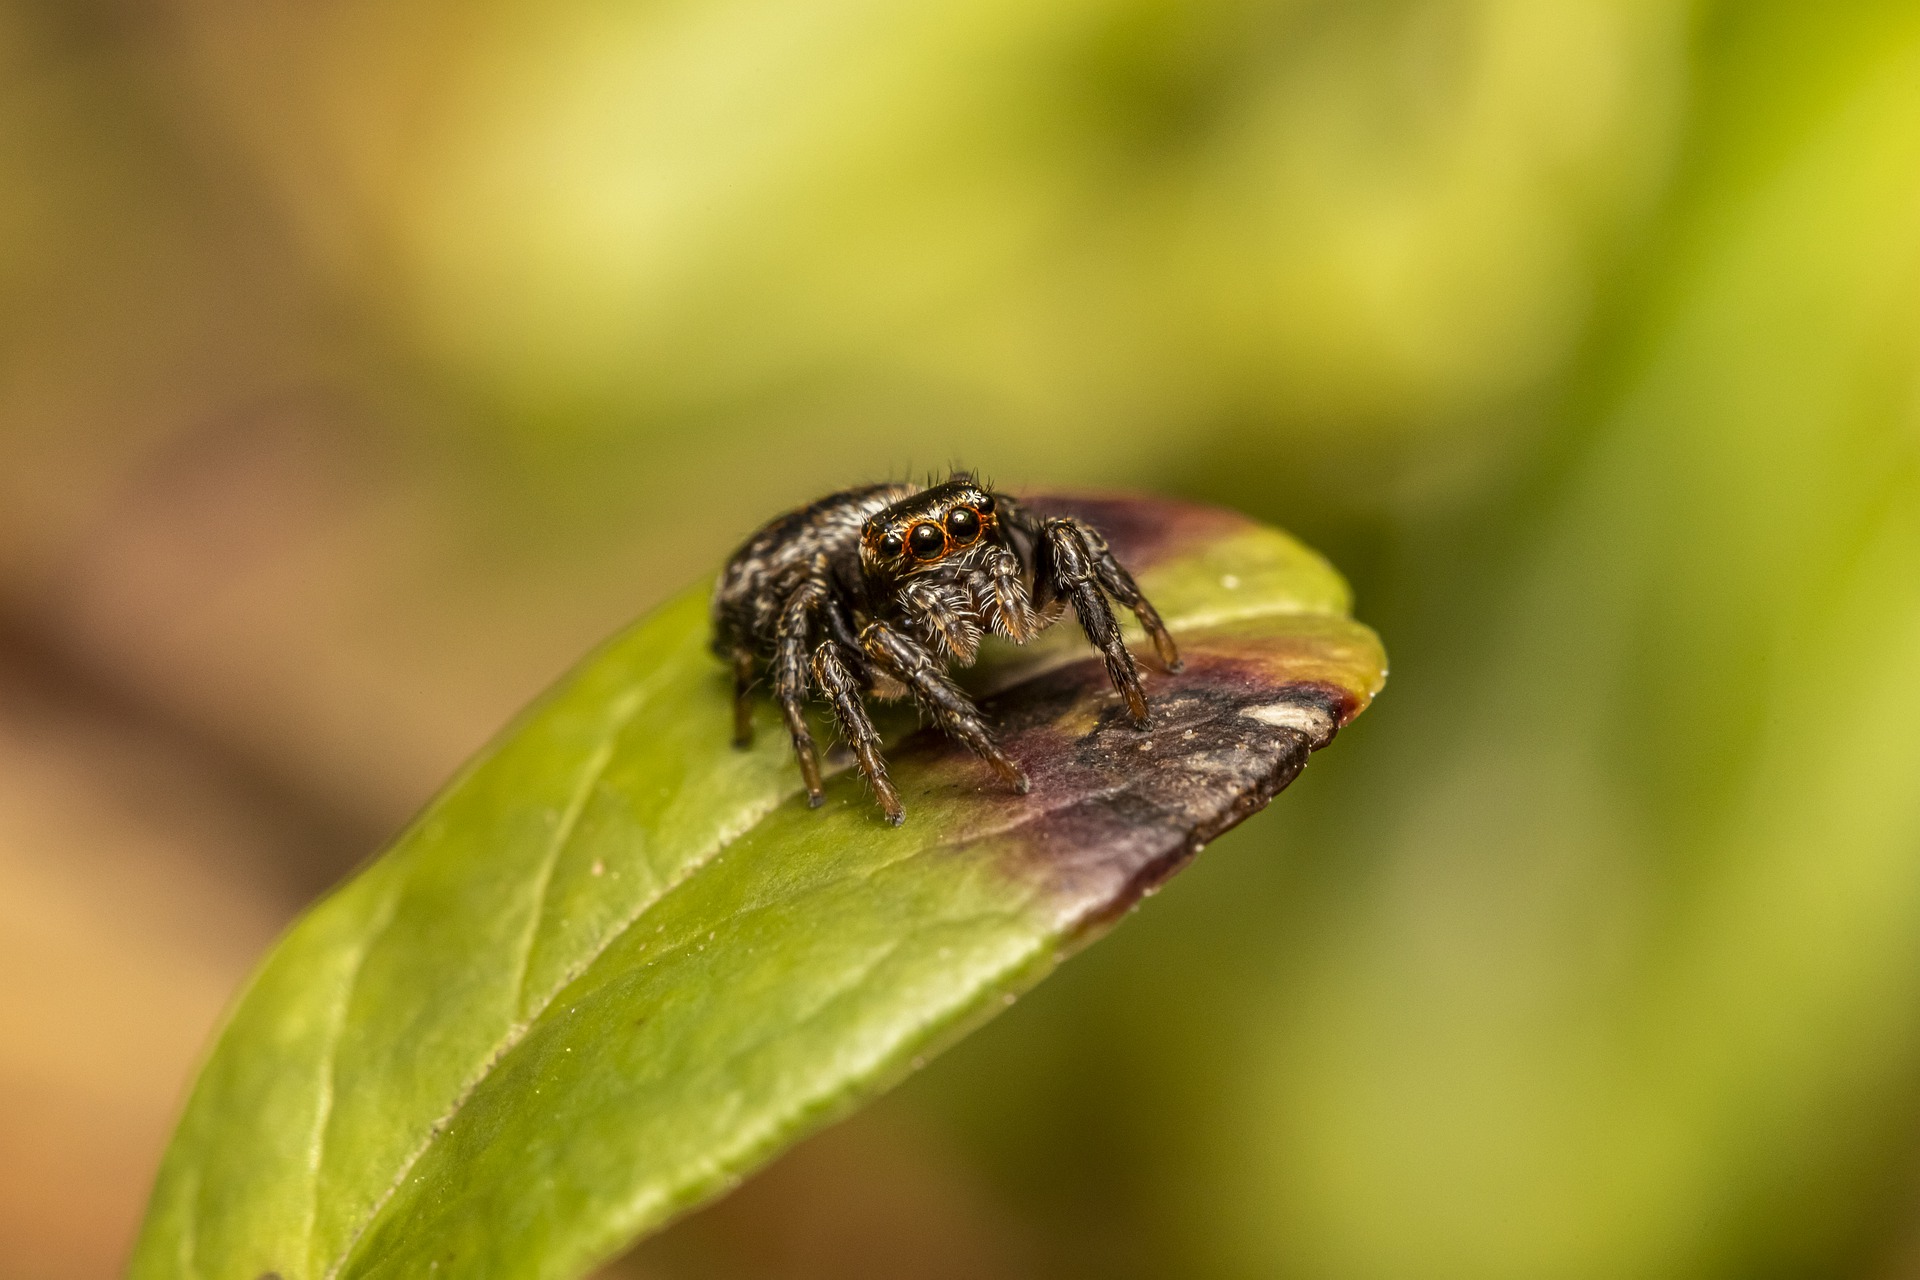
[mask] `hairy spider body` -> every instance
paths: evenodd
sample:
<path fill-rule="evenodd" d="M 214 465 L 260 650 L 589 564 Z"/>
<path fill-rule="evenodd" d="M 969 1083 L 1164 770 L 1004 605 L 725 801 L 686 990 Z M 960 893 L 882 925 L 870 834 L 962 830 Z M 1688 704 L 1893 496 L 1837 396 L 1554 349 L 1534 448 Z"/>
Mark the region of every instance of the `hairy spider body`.
<path fill-rule="evenodd" d="M 713 650 L 731 664 L 735 683 L 734 739 L 737 746 L 751 743 L 750 692 L 763 672 L 769 674 L 812 805 L 823 802 L 818 756 L 804 713 L 811 692 L 821 695 L 891 824 L 905 817 L 863 699 L 911 697 L 933 723 L 980 757 L 1017 793 L 1029 789 L 1025 774 L 997 746 L 978 708 L 947 672 L 972 663 L 986 633 L 1025 644 L 1072 608 L 1089 639 L 1098 649 L 1135 725 L 1145 727 L 1149 715 L 1138 671 L 1107 601 L 1108 595 L 1136 614 L 1168 670 L 1179 669 L 1178 651 L 1156 612 L 1092 526 L 1071 517 L 1042 519 L 962 473 L 939 485 L 878 484 L 836 493 L 774 519 L 750 537 L 727 563 L 712 598 Z"/>

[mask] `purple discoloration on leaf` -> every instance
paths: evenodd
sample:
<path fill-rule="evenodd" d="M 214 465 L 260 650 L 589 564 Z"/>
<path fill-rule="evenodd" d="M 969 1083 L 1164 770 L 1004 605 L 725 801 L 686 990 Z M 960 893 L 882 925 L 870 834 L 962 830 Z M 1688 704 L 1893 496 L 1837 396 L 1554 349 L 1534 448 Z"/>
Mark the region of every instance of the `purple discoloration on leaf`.
<path fill-rule="evenodd" d="M 1045 517 L 1072 516 L 1084 520 L 1102 533 L 1118 559 L 1137 575 L 1199 545 L 1261 527 L 1255 522 L 1233 511 L 1150 495 L 1105 495 L 1043 493 L 1021 496 L 1028 509 Z"/>
<path fill-rule="evenodd" d="M 1331 627 L 1318 621 L 1303 631 L 1182 636 L 1188 656 L 1183 672 L 1154 674 L 1151 690 L 1152 725 L 1145 731 L 1132 727 L 1099 662 L 1090 658 L 1043 672 L 985 701 L 1008 753 L 1025 768 L 1033 784 L 1029 796 L 1009 794 L 935 733 L 926 730 L 909 738 L 896 753 L 905 778 L 945 780 L 922 788 L 921 799 L 936 801 L 941 844 L 990 855 L 1013 874 L 1040 886 L 1059 927 L 1071 935 L 1098 931 L 1183 866 L 1209 841 L 1267 805 L 1369 700 L 1374 690 L 1364 673 L 1379 653 L 1369 631 L 1342 621 Z"/>

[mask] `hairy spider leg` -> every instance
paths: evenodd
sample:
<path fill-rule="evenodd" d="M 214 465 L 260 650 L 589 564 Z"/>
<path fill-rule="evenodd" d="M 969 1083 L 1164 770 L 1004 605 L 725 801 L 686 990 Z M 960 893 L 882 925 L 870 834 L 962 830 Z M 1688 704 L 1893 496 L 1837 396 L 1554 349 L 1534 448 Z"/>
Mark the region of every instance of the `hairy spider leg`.
<path fill-rule="evenodd" d="M 825 801 L 814 743 L 803 712 L 808 690 L 807 650 L 815 612 L 828 594 L 824 580 L 809 577 L 786 598 L 777 627 L 774 659 L 772 664 L 774 691 L 785 719 L 811 807 L 817 807 Z"/>
<path fill-rule="evenodd" d="M 1017 643 L 1026 643 L 1042 629 L 1042 622 L 1034 610 L 1032 601 L 1022 580 L 1020 560 L 1007 547 L 995 547 L 987 559 L 983 571 L 990 586 L 994 608 L 994 618 L 1003 634 Z"/>
<path fill-rule="evenodd" d="M 755 673 L 754 657 L 750 649 L 736 648 L 731 651 L 730 659 L 734 678 L 734 730 L 733 743 L 737 748 L 746 749 L 752 745 L 753 735 L 750 695 Z"/>
<path fill-rule="evenodd" d="M 1072 603 L 1087 638 L 1102 652 L 1113 686 L 1125 697 L 1130 717 L 1137 727 L 1146 728 L 1150 719 L 1138 671 L 1102 591 L 1096 556 L 1087 541 L 1081 523 L 1066 517 L 1047 520 L 1041 529 L 1045 556 L 1040 567 L 1048 574 L 1055 589 Z"/>
<path fill-rule="evenodd" d="M 981 636 L 979 628 L 969 613 L 956 606 L 956 594 L 949 589 L 911 582 L 902 590 L 902 599 L 907 611 L 925 630 L 928 641 L 941 651 L 942 655 L 965 664 L 973 662 Z"/>
<path fill-rule="evenodd" d="M 829 595 L 822 609 L 830 633 L 841 645 L 843 658 L 849 659 L 855 676 L 864 680 L 867 674 L 864 661 L 859 655 L 859 643 L 850 618 L 846 609 L 839 598 Z"/>
<path fill-rule="evenodd" d="M 1174 641 L 1156 610 L 1143 594 L 1132 576 L 1115 558 L 1099 532 L 1083 522 L 1070 520 L 1090 551 L 1097 578 L 1104 590 L 1133 612 L 1152 642 L 1163 669 L 1177 673 L 1184 666 Z"/>
<path fill-rule="evenodd" d="M 925 648 L 882 621 L 869 624 L 861 635 L 862 649 L 874 666 L 905 685 L 921 708 L 932 717 L 938 727 L 986 761 L 1006 784 L 1018 794 L 1026 794 L 1031 786 L 1024 772 L 1001 752 L 993 740 L 979 710 L 969 697 L 945 675 Z"/>
<path fill-rule="evenodd" d="M 897 792 L 889 780 L 880 748 L 880 740 L 861 699 L 861 685 L 846 660 L 837 641 L 827 638 L 814 649 L 813 670 L 816 680 L 832 706 L 841 734 L 873 789 L 889 824 L 897 826 L 904 821 L 904 810 Z"/>

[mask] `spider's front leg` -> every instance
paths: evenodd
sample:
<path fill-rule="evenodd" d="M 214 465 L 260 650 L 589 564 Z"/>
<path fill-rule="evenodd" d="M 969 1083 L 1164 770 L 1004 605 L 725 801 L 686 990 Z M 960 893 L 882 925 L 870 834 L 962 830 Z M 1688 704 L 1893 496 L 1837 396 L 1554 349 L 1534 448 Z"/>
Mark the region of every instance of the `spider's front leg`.
<path fill-rule="evenodd" d="M 860 767 L 872 786 L 889 824 L 899 826 L 904 820 L 903 806 L 887 775 L 879 737 L 862 701 L 860 682 L 834 639 L 821 641 L 813 653 L 813 670 L 816 680 L 832 706 L 843 739 L 853 752 Z"/>
<path fill-rule="evenodd" d="M 881 621 L 869 624 L 861 634 L 862 650 L 875 668 L 905 686 L 922 709 L 949 735 L 987 762 L 1015 793 L 1026 794 L 1031 786 L 1021 768 L 1002 753 L 992 739 L 982 715 L 969 697 L 943 672 L 927 648 Z"/>
<path fill-rule="evenodd" d="M 1164 669 L 1170 672 L 1181 671 L 1183 664 L 1174 641 L 1155 608 L 1146 598 L 1131 575 L 1116 559 L 1102 536 L 1090 526 L 1076 520 L 1070 521 L 1085 543 L 1101 586 L 1109 594 L 1134 613 L 1148 636 Z"/>
<path fill-rule="evenodd" d="M 1036 567 L 1041 590 L 1070 600 L 1089 640 L 1102 652 L 1112 683 L 1123 696 L 1134 725 L 1145 728 L 1150 718 L 1138 671 L 1103 592 L 1109 592 L 1134 611 L 1154 643 L 1157 653 L 1169 670 L 1179 670 L 1180 662 L 1172 637 L 1125 569 L 1113 558 L 1099 532 L 1075 518 L 1051 518 L 1042 525 Z"/>

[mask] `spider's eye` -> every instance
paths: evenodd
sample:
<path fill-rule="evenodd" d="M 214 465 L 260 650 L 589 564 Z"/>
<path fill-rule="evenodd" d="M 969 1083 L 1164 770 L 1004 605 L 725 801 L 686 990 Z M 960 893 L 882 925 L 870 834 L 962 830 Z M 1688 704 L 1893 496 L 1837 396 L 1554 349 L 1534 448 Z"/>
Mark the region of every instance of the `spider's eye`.
<path fill-rule="evenodd" d="M 965 507 L 958 507 L 951 511 L 946 518 L 946 529 L 956 543 L 963 546 L 972 543 L 980 531 L 980 519 L 973 509 Z"/>
<path fill-rule="evenodd" d="M 947 538 L 939 526 L 929 523 L 921 523 L 914 526 L 908 537 L 908 543 L 915 559 L 929 561 L 939 558 L 945 550 Z"/>
<path fill-rule="evenodd" d="M 994 509 L 994 497 L 989 493 L 984 495 L 973 505 L 981 515 L 990 514 Z"/>
<path fill-rule="evenodd" d="M 882 556 L 891 558 L 899 555 L 903 547 L 903 541 L 897 533 L 889 533 L 882 538 L 877 547 Z"/>

